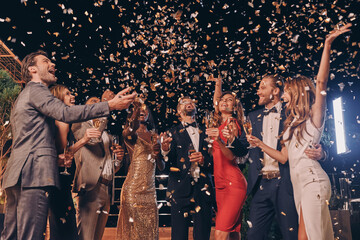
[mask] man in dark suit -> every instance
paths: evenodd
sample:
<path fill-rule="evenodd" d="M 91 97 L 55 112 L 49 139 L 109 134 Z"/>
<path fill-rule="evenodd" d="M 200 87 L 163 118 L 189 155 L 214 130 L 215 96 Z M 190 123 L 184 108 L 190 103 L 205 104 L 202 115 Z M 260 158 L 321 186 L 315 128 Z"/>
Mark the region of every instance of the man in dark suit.
<path fill-rule="evenodd" d="M 171 204 L 171 221 L 172 229 L 171 236 L 173 240 L 183 240 L 188 239 L 188 228 L 192 217 L 194 225 L 193 238 L 196 240 L 208 240 L 210 237 L 212 216 L 211 213 L 214 200 L 213 185 L 211 179 L 211 165 L 212 160 L 208 153 L 207 143 L 204 141 L 205 135 L 205 131 L 195 122 L 196 106 L 190 97 L 182 97 L 178 103 L 177 111 L 181 118 L 181 123 L 170 130 L 171 138 L 167 138 L 162 134 L 163 139 L 162 144 L 162 152 L 170 166 L 170 171 L 167 189 L 167 197 Z M 169 139 L 172 140 L 169 145 Z"/>
<path fill-rule="evenodd" d="M 258 148 L 249 149 L 249 160 L 248 185 L 247 194 L 253 197 L 250 205 L 249 228 L 247 235 L 248 240 L 262 240 L 267 238 L 274 216 L 276 216 L 282 235 L 283 239 L 293 240 L 297 239 L 298 229 L 298 217 L 294 202 L 292 184 L 290 178 L 290 171 L 288 162 L 284 164 L 279 163 L 265 154 Z M 278 77 L 270 75 L 263 78 L 259 86 L 257 93 L 259 97 L 258 105 L 265 107 L 248 114 L 252 125 L 252 135 L 257 137 L 273 148 L 280 150 L 281 146 L 279 136 L 283 129 L 283 123 L 285 116 L 280 99 L 283 88 L 283 83 Z M 321 156 L 322 149 L 320 148 L 311 150 L 315 156 Z M 232 144 L 236 147 L 237 141 Z"/>
<path fill-rule="evenodd" d="M 128 108 L 137 94 L 124 96 L 127 90 L 122 91 L 113 100 L 92 105 L 67 107 L 63 102 L 52 95 L 47 87 L 56 82 L 55 71 L 55 66 L 43 51 L 39 51 L 27 55 L 22 62 L 22 80 L 27 83 L 25 87 L 18 97 L 12 110 L 11 117 L 13 140 L 12 152 L 4 174 L 2 186 L 6 193 L 6 208 L 4 228 L 0 239 L 43 239 L 49 205 L 49 192 L 59 185 L 57 154 L 55 146 L 55 124 L 54 119 L 68 123 L 76 122 L 109 115 L 110 110 L 120 110 Z"/>

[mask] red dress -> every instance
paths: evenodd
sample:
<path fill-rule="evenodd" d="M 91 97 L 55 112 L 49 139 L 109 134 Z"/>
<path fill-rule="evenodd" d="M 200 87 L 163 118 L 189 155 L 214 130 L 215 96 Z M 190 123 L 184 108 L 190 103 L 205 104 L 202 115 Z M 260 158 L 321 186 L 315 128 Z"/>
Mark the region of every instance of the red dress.
<path fill-rule="evenodd" d="M 246 197 L 247 182 L 236 162 L 235 159 L 231 160 L 224 155 L 221 150 L 218 142 L 214 141 L 213 146 L 214 175 L 216 194 L 216 202 L 218 211 L 216 215 L 216 224 L 215 226 L 216 230 L 227 232 L 240 232 L 242 218 L 241 211 L 245 201 Z M 227 124 L 226 122 L 219 127 L 220 137 L 226 143 L 226 139 L 223 136 L 221 130 L 224 129 Z M 239 124 L 237 123 L 239 131 L 239 135 L 241 134 Z"/>

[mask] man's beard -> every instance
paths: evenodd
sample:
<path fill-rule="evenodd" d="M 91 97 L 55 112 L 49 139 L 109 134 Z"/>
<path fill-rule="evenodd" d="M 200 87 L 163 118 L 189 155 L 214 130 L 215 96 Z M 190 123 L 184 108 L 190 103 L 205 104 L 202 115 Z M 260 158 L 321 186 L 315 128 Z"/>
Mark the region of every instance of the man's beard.
<path fill-rule="evenodd" d="M 47 72 L 45 73 L 41 73 L 40 76 L 41 80 L 49 85 L 52 84 L 56 83 L 57 79 L 55 76 Z"/>
<path fill-rule="evenodd" d="M 184 112 L 186 116 L 194 116 L 196 113 L 196 109 L 192 109 L 186 110 L 185 108 Z"/>

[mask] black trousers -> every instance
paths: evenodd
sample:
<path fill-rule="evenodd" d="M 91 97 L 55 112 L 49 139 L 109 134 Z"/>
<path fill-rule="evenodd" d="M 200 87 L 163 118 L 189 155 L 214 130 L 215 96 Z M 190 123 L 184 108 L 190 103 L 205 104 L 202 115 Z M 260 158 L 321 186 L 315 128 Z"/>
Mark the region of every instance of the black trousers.
<path fill-rule="evenodd" d="M 76 222 L 76 212 L 75 210 L 71 192 L 71 186 L 64 186 L 61 190 L 57 189 L 52 192 L 50 199 L 50 213 L 49 217 L 50 229 L 50 240 L 75 240 L 79 239 L 78 234 Z"/>
<path fill-rule="evenodd" d="M 185 205 L 176 204 L 172 203 L 171 210 L 171 240 L 188 240 L 188 229 L 192 218 L 193 222 L 193 240 L 209 240 L 211 231 L 212 215 L 212 206 L 211 202 L 204 202 L 198 205 L 192 203 L 189 205 Z"/>
<path fill-rule="evenodd" d="M 46 227 L 49 204 L 49 193 L 56 187 L 45 187 L 23 188 L 19 185 L 14 186 L 6 189 L 6 199 L 4 227 L 1 236 L 1 240 L 32 239 L 40 240 L 44 238 L 44 234 Z"/>
<path fill-rule="evenodd" d="M 288 193 L 285 188 L 281 183 L 279 179 L 261 179 L 253 196 L 253 198 L 250 204 L 250 212 L 249 221 L 251 222 L 247 235 L 247 239 L 252 240 L 263 240 L 268 239 L 268 235 L 274 216 L 276 216 L 282 235 L 284 240 L 296 240 L 298 236 L 298 217 L 293 197 L 293 195 Z"/>

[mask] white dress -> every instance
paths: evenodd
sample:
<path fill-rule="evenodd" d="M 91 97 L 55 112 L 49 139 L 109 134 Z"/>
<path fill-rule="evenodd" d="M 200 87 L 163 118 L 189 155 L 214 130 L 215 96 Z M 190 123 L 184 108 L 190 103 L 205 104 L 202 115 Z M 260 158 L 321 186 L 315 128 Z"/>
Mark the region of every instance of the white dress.
<path fill-rule="evenodd" d="M 290 172 L 294 193 L 294 198 L 297 211 L 300 219 L 300 209 L 302 212 L 307 236 L 309 240 L 329 240 L 334 239 L 334 235 L 332 225 L 328 204 L 331 196 L 331 186 L 328 176 L 322 168 L 318 161 L 309 159 L 304 152 L 311 145 L 319 143 L 324 126 L 320 128 L 315 127 L 309 118 L 306 122 L 306 129 L 309 134 L 307 134 L 305 130 L 303 134 L 304 139 L 300 143 L 296 140 L 295 131 L 290 141 L 285 142 L 288 152 L 288 156 L 290 168 Z M 284 135 L 284 139 L 287 139 L 289 135 L 289 128 Z"/>

